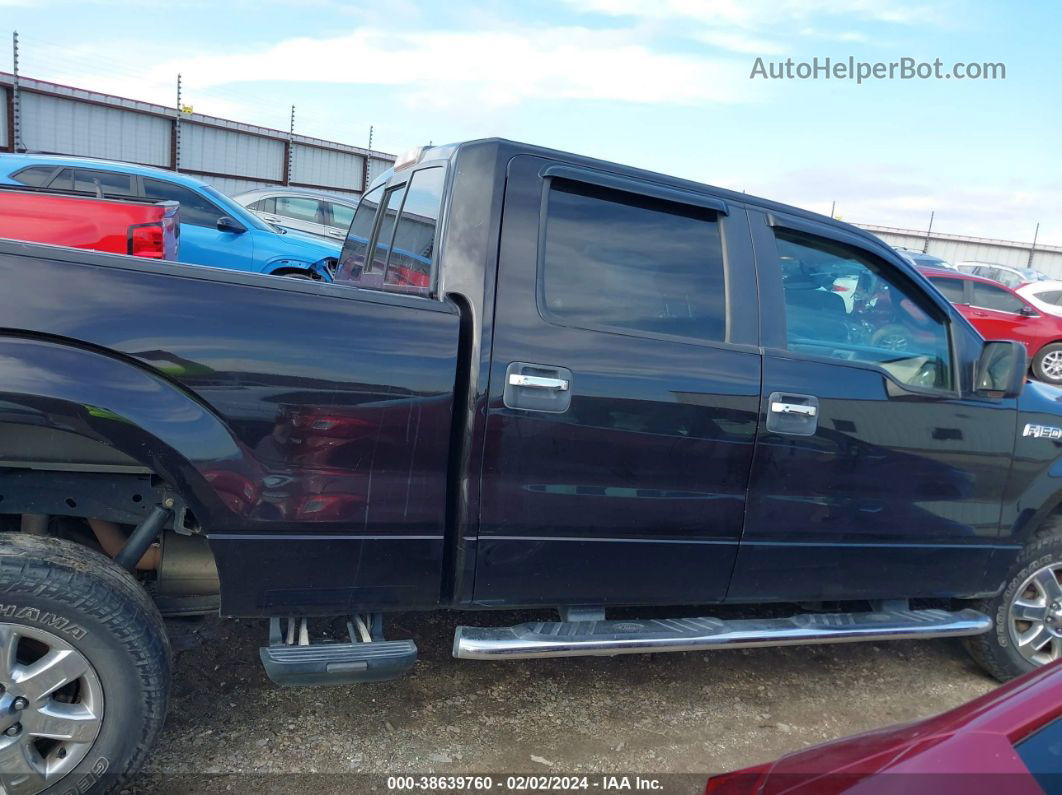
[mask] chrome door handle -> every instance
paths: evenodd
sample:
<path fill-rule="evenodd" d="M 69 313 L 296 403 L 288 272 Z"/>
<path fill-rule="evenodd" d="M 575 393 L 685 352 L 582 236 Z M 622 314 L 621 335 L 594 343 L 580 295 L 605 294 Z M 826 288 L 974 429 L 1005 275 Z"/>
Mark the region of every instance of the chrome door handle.
<path fill-rule="evenodd" d="M 776 414 L 795 415 L 810 417 L 814 417 L 818 414 L 816 406 L 781 402 L 771 402 L 771 411 Z"/>
<path fill-rule="evenodd" d="M 569 382 L 561 378 L 534 376 L 515 373 L 509 374 L 509 384 L 513 386 L 547 389 L 561 391 L 565 391 L 569 389 Z"/>

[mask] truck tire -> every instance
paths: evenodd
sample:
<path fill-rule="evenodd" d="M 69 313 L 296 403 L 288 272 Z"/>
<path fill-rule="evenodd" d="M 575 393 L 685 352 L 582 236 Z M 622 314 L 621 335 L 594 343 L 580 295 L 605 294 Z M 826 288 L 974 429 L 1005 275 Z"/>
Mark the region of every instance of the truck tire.
<path fill-rule="evenodd" d="M 966 647 L 977 662 L 990 674 L 1001 681 L 1006 681 L 1062 657 L 1062 532 L 1054 528 L 1049 532 L 1036 536 L 1025 548 L 1011 568 L 1003 592 L 994 598 L 977 602 L 974 607 L 993 617 L 994 628 L 987 633 L 966 639 Z"/>
<path fill-rule="evenodd" d="M 161 617 L 145 592 L 130 575 L 101 554 L 62 539 L 3 533 L 0 538 L 0 776 L 6 792 L 109 792 L 122 786 L 143 762 L 163 724 L 168 701 L 171 667 L 170 650 Z"/>
<path fill-rule="evenodd" d="M 1036 379 L 1050 384 L 1062 385 L 1062 343 L 1052 343 L 1043 347 L 1035 356 L 1032 363 L 1033 374 Z"/>

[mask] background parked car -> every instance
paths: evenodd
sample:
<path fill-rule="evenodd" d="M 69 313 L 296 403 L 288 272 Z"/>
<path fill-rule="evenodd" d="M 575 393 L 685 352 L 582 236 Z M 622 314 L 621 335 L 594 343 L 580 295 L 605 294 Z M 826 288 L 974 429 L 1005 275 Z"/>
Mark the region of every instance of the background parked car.
<path fill-rule="evenodd" d="M 181 219 L 179 262 L 271 274 L 328 279 L 341 248 L 317 238 L 292 232 L 265 222 L 239 204 L 202 181 L 186 175 L 134 164 L 77 157 L 28 154 L 1 154 L 0 159 L 0 183 L 110 198 L 142 198 L 179 202 Z"/>
<path fill-rule="evenodd" d="M 1056 663 L 1026 675 L 960 707 L 919 722 L 885 728 L 804 749 L 773 762 L 710 778 L 705 795 L 747 795 L 784 792 L 790 795 L 857 793 L 868 795 L 903 792 L 942 795 L 977 793 L 1058 793 L 1062 787 L 1062 663 Z"/>
<path fill-rule="evenodd" d="M 1049 314 L 1062 317 L 1062 281 L 1054 280 L 1032 282 L 1017 288 L 1016 292 L 1031 303 L 1037 308 Z"/>
<path fill-rule="evenodd" d="M 918 250 L 901 247 L 893 247 L 898 252 L 914 265 L 918 267 L 930 267 L 951 270 L 956 270 L 955 266 L 947 260 Z"/>
<path fill-rule="evenodd" d="M 958 264 L 957 269 L 963 272 L 993 280 L 1013 289 L 1017 288 L 1024 284 L 1041 281 L 1049 281 L 1050 277 L 1034 269 L 974 261 L 965 261 Z"/>
<path fill-rule="evenodd" d="M 1029 354 L 1033 374 L 1037 379 L 1053 384 L 1062 385 L 1062 317 L 1041 312 L 1014 290 L 993 280 L 960 272 L 923 268 L 922 272 L 940 291 L 977 329 L 985 339 L 1001 339 L 1018 341 L 1024 344 Z"/>
<path fill-rule="evenodd" d="M 254 213 L 267 222 L 328 239 L 335 239 L 341 245 L 350 227 L 357 204 L 357 198 L 338 196 L 324 192 L 305 189 L 275 188 L 262 188 L 235 195 L 234 200 Z"/>

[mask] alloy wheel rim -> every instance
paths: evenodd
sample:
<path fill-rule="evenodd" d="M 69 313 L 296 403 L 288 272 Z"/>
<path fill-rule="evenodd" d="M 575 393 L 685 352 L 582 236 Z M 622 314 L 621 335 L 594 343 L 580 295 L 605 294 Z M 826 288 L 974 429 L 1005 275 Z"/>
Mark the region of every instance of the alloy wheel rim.
<path fill-rule="evenodd" d="M 1009 627 L 1011 639 L 1015 647 L 1024 658 L 1035 665 L 1043 665 L 1062 658 L 1062 584 L 1059 579 L 1062 574 L 1062 563 L 1052 563 L 1031 574 L 1016 592 L 1009 607 Z"/>
<path fill-rule="evenodd" d="M 71 771 L 88 755 L 102 728 L 104 702 L 103 689 L 96 671 L 85 656 L 60 636 L 39 628 L 0 622 L 0 789 L 7 795 L 33 795 L 51 786 Z"/>
<path fill-rule="evenodd" d="M 908 346 L 908 338 L 902 334 L 891 334 L 883 337 L 879 343 L 881 347 L 890 350 L 899 351 L 906 350 Z"/>
<path fill-rule="evenodd" d="M 1041 362 L 1041 370 L 1047 377 L 1053 380 L 1062 380 L 1062 351 L 1051 351 L 1044 355 Z"/>

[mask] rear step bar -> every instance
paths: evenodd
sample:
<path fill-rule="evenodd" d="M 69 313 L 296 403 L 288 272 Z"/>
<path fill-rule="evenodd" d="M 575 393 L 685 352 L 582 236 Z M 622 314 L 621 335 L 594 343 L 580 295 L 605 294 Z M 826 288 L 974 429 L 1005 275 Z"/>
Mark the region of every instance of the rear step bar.
<path fill-rule="evenodd" d="M 922 639 L 976 635 L 986 632 L 992 627 L 992 619 L 985 614 L 969 609 L 953 612 L 938 610 L 887 609 L 879 612 L 819 614 L 811 613 L 779 618 L 722 620 L 710 617 L 669 619 L 548 622 L 530 622 L 510 627 L 457 627 L 452 654 L 460 659 L 510 659 L 564 656 L 609 656 L 621 654 L 850 642 L 868 640 Z"/>
<path fill-rule="evenodd" d="M 360 623 L 360 617 L 347 623 L 350 643 L 334 642 L 310 643 L 306 619 L 299 621 L 296 638 L 296 619 L 289 619 L 287 636 L 281 630 L 279 617 L 270 619 L 270 644 L 260 648 L 260 658 L 269 678 L 277 684 L 284 686 L 340 685 L 356 683 L 382 681 L 399 677 L 413 667 L 417 658 L 417 648 L 413 640 L 383 640 L 381 615 L 377 614 L 366 623 Z M 355 629 L 355 621 L 359 622 L 360 630 Z"/>

